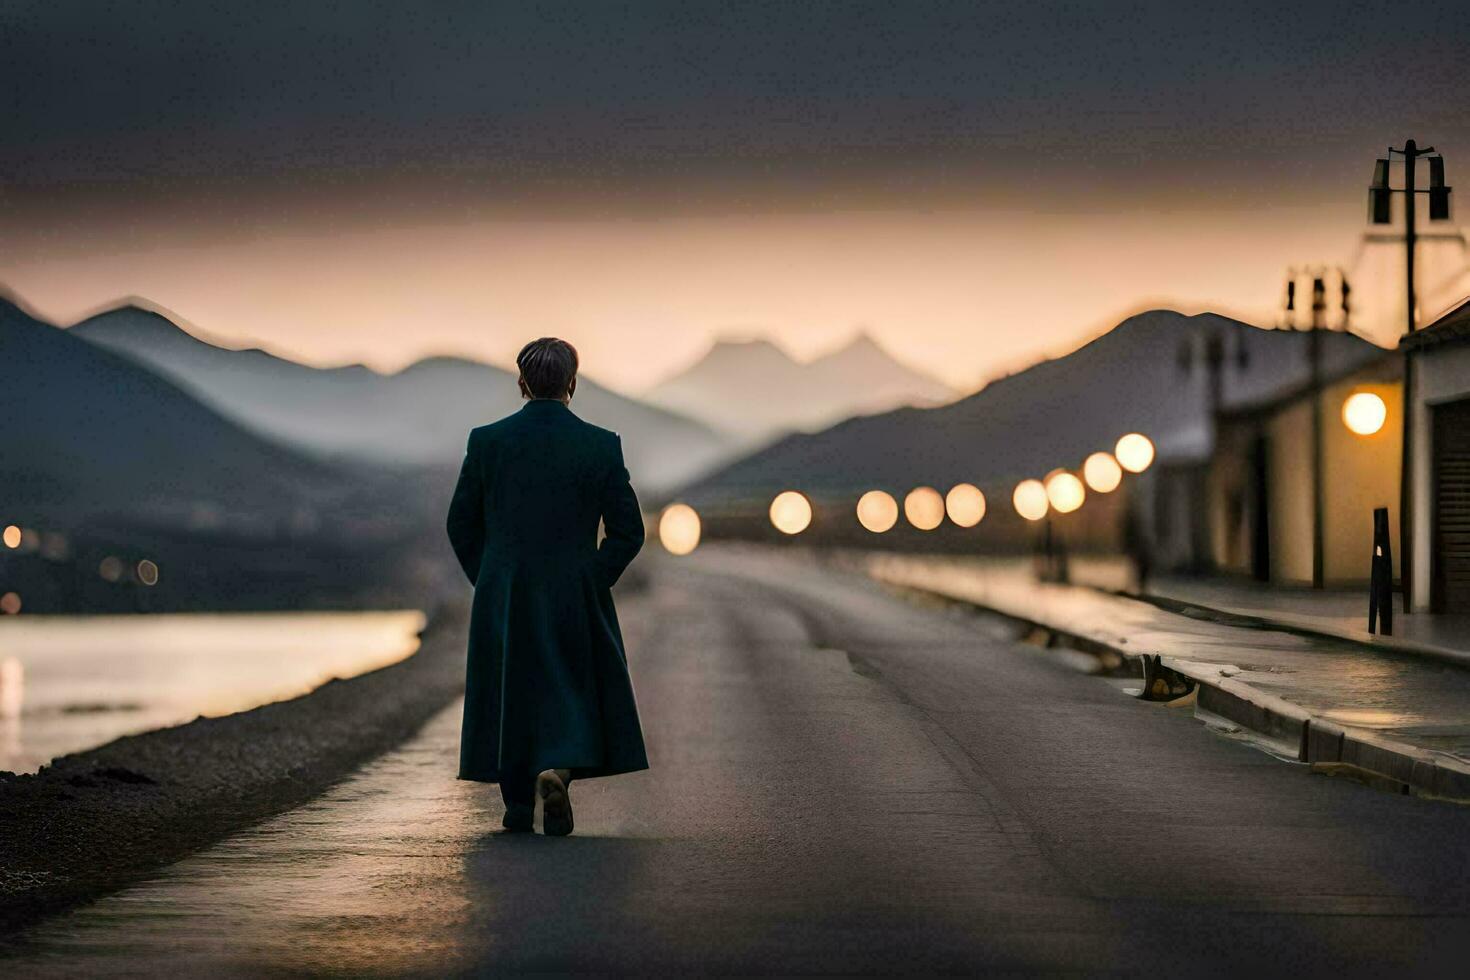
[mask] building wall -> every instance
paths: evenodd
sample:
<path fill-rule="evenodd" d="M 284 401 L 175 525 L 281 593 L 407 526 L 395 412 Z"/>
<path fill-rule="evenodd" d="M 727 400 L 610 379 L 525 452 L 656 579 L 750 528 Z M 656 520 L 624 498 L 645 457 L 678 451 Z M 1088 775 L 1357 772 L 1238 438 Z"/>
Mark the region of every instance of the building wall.
<path fill-rule="evenodd" d="M 1215 451 L 1210 466 L 1208 488 L 1208 515 L 1212 564 L 1219 570 L 1240 574 L 1250 574 L 1252 570 L 1250 508 L 1253 489 L 1250 454 L 1259 423 L 1252 420 L 1217 423 Z"/>
<path fill-rule="evenodd" d="M 1402 556 L 1398 536 L 1403 397 L 1398 361 L 1389 358 L 1325 388 L 1319 396 L 1323 438 L 1323 577 L 1326 584 L 1365 583 L 1371 573 L 1372 513 L 1377 506 L 1389 508 L 1395 570 Z M 1313 542 L 1315 509 L 1312 450 L 1312 399 L 1306 395 L 1253 416 L 1222 420 L 1211 468 L 1208 498 L 1212 558 L 1217 569 L 1247 575 L 1251 570 L 1250 515 L 1252 488 L 1251 450 L 1258 433 L 1265 432 L 1269 445 L 1267 485 L 1271 581 L 1278 583 L 1310 584 L 1313 578 Z M 1376 433 L 1364 437 L 1351 432 L 1342 421 L 1342 408 L 1349 396 L 1364 390 L 1381 396 L 1388 411 L 1384 426 Z"/>
<path fill-rule="evenodd" d="M 1270 442 L 1269 483 L 1271 581 L 1278 583 L 1311 583 L 1313 576 L 1313 497 L 1310 452 L 1312 438 L 1310 401 L 1297 401 L 1277 412 L 1266 425 Z"/>
<path fill-rule="evenodd" d="M 1402 441 L 1403 397 L 1401 381 L 1346 381 L 1326 388 L 1322 394 L 1324 461 L 1324 578 L 1327 583 L 1367 582 L 1371 574 L 1372 536 L 1372 511 L 1377 507 L 1388 507 L 1395 573 L 1400 567 L 1398 524 Z M 1342 406 L 1350 395 L 1363 391 L 1375 393 L 1383 399 L 1388 412 L 1384 426 L 1376 433 L 1365 437 L 1351 432 L 1342 421 Z"/>
<path fill-rule="evenodd" d="M 1470 397 L 1470 342 L 1449 342 L 1415 353 L 1414 410 L 1412 444 L 1413 511 L 1412 516 L 1414 547 L 1411 599 L 1414 610 L 1428 610 L 1430 603 L 1433 453 L 1429 406 Z"/>

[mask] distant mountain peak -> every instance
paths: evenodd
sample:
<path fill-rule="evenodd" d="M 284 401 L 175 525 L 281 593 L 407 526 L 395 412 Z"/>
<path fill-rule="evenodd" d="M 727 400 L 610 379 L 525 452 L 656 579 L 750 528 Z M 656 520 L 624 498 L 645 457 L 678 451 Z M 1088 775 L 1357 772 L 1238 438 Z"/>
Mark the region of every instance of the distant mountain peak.
<path fill-rule="evenodd" d="M 225 347 L 185 324 L 183 318 L 141 297 L 129 296 L 115 302 L 73 324 L 69 329 L 76 330 L 79 336 L 99 337 L 124 333 L 135 336 L 141 333 L 157 339 L 183 337 L 197 343 L 217 347 Z"/>
<path fill-rule="evenodd" d="M 904 364 L 895 357 L 866 329 L 860 329 L 843 344 L 818 358 L 813 363 L 838 362 L 866 363 L 888 365 L 909 370 Z"/>
<path fill-rule="evenodd" d="M 396 378 L 417 377 L 433 371 L 463 371 L 486 372 L 498 375 L 511 373 L 505 369 L 473 358 L 457 355 L 443 354 L 424 356 L 388 376 Z"/>
<path fill-rule="evenodd" d="M 792 363 L 797 363 L 790 353 L 769 338 L 761 337 L 718 337 L 701 360 L 702 362 L 714 359 L 755 358 L 777 359 Z"/>
<path fill-rule="evenodd" d="M 291 370 L 348 375 L 377 375 L 376 371 L 360 363 L 321 368 L 272 351 L 255 341 L 229 343 L 195 327 L 185 319 L 143 298 L 128 297 L 67 327 L 79 336 L 189 381 L 193 370 L 169 371 L 177 367 L 176 358 L 228 355 L 238 361 L 247 359 Z"/>
<path fill-rule="evenodd" d="M 651 389 L 650 397 L 659 404 L 700 420 L 717 429 L 735 434 L 747 443 L 761 441 L 786 432 L 821 427 L 848 417 L 908 405 L 929 405 L 950 400 L 954 393 L 940 382 L 892 357 L 867 329 L 859 329 L 838 348 L 808 361 L 798 361 L 772 340 L 763 337 L 717 340 L 702 359 Z"/>
<path fill-rule="evenodd" d="M 712 345 L 713 349 L 727 348 L 742 349 L 751 349 L 766 348 L 775 350 L 785 353 L 784 349 L 768 337 L 732 334 L 717 337 Z"/>
<path fill-rule="evenodd" d="M 851 351 L 875 351 L 887 355 L 887 351 L 877 340 L 866 327 L 861 327 L 855 331 L 849 339 L 832 353 L 843 353 Z"/>

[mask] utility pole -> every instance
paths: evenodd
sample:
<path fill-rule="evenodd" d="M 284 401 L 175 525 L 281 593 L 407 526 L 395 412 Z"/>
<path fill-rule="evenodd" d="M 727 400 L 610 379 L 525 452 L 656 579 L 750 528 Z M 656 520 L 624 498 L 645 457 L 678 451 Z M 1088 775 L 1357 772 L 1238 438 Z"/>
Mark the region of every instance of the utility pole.
<path fill-rule="evenodd" d="M 1405 202 L 1406 306 L 1406 334 L 1412 334 L 1418 328 L 1415 292 L 1415 270 L 1417 193 L 1429 194 L 1429 216 L 1431 220 L 1443 220 L 1449 217 L 1449 187 L 1445 186 L 1443 159 L 1432 147 L 1419 148 L 1414 140 L 1408 139 L 1402 149 L 1388 148 L 1390 158 L 1396 154 L 1404 157 L 1404 188 L 1391 188 L 1389 180 L 1389 158 L 1381 158 L 1376 162 L 1373 182 L 1369 190 L 1370 220 L 1373 224 L 1391 224 L 1390 200 L 1393 193 L 1403 193 Z M 1403 611 L 1410 614 L 1414 575 L 1413 502 L 1414 483 L 1412 469 L 1412 456 L 1415 395 L 1415 363 L 1412 351 L 1405 353 L 1403 383 L 1403 418 L 1400 501 L 1400 571 Z M 1421 157 L 1429 158 L 1431 173 L 1430 187 L 1423 191 L 1417 189 L 1415 177 L 1416 161 Z"/>
<path fill-rule="evenodd" d="M 1325 326 L 1325 280 L 1321 274 L 1314 276 L 1309 334 L 1310 382 L 1312 437 L 1313 542 L 1312 586 L 1320 590 L 1324 585 L 1325 546 L 1324 518 L 1325 504 L 1322 393 L 1321 362 L 1321 333 Z"/>
<path fill-rule="evenodd" d="M 1403 382 L 1403 424 L 1401 462 L 1400 543 L 1402 610 L 1407 615 L 1412 612 L 1413 564 L 1415 553 L 1413 538 L 1414 484 L 1412 470 L 1413 452 L 1414 360 L 1411 353 L 1405 355 Z M 1413 334 L 1417 325 L 1414 270 L 1416 246 L 1415 226 L 1417 206 L 1415 191 L 1415 164 L 1419 151 L 1414 140 L 1410 139 L 1405 142 L 1403 153 L 1405 161 L 1405 182 L 1406 334 Z"/>
<path fill-rule="evenodd" d="M 1326 304 L 1325 271 L 1314 271 L 1312 281 L 1312 295 L 1309 313 L 1307 351 L 1309 372 L 1308 395 L 1310 402 L 1311 435 L 1312 527 L 1312 587 L 1318 589 L 1323 588 L 1325 579 L 1325 531 L 1324 428 L 1322 398 L 1322 332 L 1328 329 L 1325 316 Z M 1288 276 L 1284 326 L 1297 331 L 1295 314 L 1297 269 L 1288 269 Z M 1344 275 L 1342 282 L 1344 312 L 1346 316 L 1348 284 Z"/>

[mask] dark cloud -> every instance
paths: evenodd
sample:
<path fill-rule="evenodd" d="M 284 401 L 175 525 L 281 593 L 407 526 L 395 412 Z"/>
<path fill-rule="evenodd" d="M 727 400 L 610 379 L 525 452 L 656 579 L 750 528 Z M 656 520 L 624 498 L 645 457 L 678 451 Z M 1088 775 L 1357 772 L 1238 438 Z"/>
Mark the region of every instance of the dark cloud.
<path fill-rule="evenodd" d="M 123 195 L 132 184 L 385 180 L 475 186 L 492 195 L 546 183 L 576 185 L 664 180 L 749 182 L 864 177 L 886 180 L 1010 181 L 1101 180 L 1146 173 L 1156 181 L 1199 181 L 1245 193 L 1257 181 L 1301 180 L 1364 166 L 1363 149 L 1410 135 L 1463 143 L 1470 130 L 1470 85 L 1462 68 L 1470 5 L 1451 3 L 878 3 L 369 3 L 96 2 L 92 0 L 13 1 L 0 7 L 0 176 L 11 199 L 98 184 Z"/>

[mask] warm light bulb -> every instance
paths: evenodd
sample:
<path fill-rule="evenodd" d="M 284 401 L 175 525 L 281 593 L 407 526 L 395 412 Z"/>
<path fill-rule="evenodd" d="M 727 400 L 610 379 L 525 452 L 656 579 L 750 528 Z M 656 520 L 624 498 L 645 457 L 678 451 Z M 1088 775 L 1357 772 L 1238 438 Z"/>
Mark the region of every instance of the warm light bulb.
<path fill-rule="evenodd" d="M 667 507 L 661 515 L 658 528 L 660 542 L 666 551 L 673 555 L 680 556 L 689 554 L 698 546 L 701 534 L 701 523 L 697 512 L 687 504 L 675 503 Z"/>
<path fill-rule="evenodd" d="M 904 503 L 904 513 L 910 524 L 921 531 L 930 531 L 938 528 L 943 521 L 945 513 L 945 500 L 933 487 L 921 486 L 911 491 L 906 497 Z"/>
<path fill-rule="evenodd" d="M 1151 465 L 1155 456 L 1155 450 L 1151 441 L 1144 435 L 1137 433 L 1131 433 L 1121 437 L 1115 447 L 1114 455 L 1122 468 L 1132 473 L 1142 473 Z"/>
<path fill-rule="evenodd" d="M 1082 481 L 1075 475 L 1066 471 L 1060 471 L 1049 476 L 1044 487 L 1050 506 L 1061 514 L 1073 513 L 1083 505 L 1086 492 Z"/>
<path fill-rule="evenodd" d="M 983 493 L 972 484 L 962 483 L 951 488 L 945 498 L 945 509 L 951 521 L 960 527 L 969 528 L 979 524 L 986 512 L 986 503 Z"/>
<path fill-rule="evenodd" d="M 1097 493 L 1109 493 L 1120 485 L 1122 478 L 1122 470 L 1116 459 L 1109 453 L 1100 451 L 1092 454 L 1084 461 L 1083 475 L 1088 487 Z"/>
<path fill-rule="evenodd" d="M 876 533 L 883 533 L 891 529 L 897 522 L 899 511 L 898 504 L 890 494 L 880 490 L 872 490 L 863 494 L 857 505 L 856 512 L 860 524 L 869 531 Z"/>
<path fill-rule="evenodd" d="M 1029 521 L 1038 521 L 1045 517 L 1049 509 L 1048 495 L 1044 486 L 1039 480 L 1027 479 L 1018 484 L 1013 493 L 1013 505 L 1020 516 Z"/>
<path fill-rule="evenodd" d="M 1356 392 L 1343 403 L 1342 414 L 1343 422 L 1352 433 L 1364 436 L 1372 435 L 1380 431 L 1386 422 L 1387 408 L 1385 402 L 1378 394 L 1371 392 Z"/>
<path fill-rule="evenodd" d="M 808 527 L 812 518 L 812 506 L 805 496 L 795 490 L 788 490 L 777 495 L 771 504 L 769 514 L 772 524 L 783 533 L 790 535 L 798 534 Z"/>

